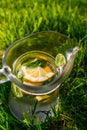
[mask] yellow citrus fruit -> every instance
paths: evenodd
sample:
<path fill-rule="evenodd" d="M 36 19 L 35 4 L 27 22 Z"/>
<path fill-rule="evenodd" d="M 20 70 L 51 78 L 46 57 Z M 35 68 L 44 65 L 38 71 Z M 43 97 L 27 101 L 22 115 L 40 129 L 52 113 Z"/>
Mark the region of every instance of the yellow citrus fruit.
<path fill-rule="evenodd" d="M 54 76 L 54 72 L 52 72 L 50 68 L 47 68 L 47 67 L 43 68 L 42 67 L 36 67 L 36 68 L 26 68 L 25 66 L 22 67 L 22 70 L 24 72 L 24 76 L 23 79 L 24 79 L 24 81 L 27 81 L 27 84 L 28 84 L 28 82 L 31 84 L 34 84 L 34 85 L 37 84 L 36 86 L 38 86 L 38 83 L 40 83 L 43 82 L 47 80 Z M 30 82 L 29 82 L 30 81 Z"/>

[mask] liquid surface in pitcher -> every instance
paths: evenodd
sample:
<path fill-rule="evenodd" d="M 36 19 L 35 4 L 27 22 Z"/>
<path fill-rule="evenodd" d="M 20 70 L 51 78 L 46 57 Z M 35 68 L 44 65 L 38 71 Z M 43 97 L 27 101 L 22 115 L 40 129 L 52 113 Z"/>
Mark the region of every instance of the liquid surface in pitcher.
<path fill-rule="evenodd" d="M 41 53 L 35 51 L 34 53 L 34 51 L 32 52 L 26 53 L 22 55 L 14 62 L 13 67 L 13 72 L 22 83 L 30 86 L 34 86 L 39 87 L 50 82 L 55 76 L 57 73 L 56 67 L 54 61 L 54 59 L 51 59 L 53 58 L 45 54 Z"/>

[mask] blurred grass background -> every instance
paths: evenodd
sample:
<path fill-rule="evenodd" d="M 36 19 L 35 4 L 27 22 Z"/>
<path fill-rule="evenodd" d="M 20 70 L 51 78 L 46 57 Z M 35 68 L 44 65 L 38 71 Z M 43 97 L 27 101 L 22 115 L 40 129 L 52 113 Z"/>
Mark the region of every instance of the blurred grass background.
<path fill-rule="evenodd" d="M 77 39 L 80 50 L 76 59 L 75 62 L 73 70 L 70 76 L 62 85 L 60 91 L 60 105 L 59 110 L 54 112 L 54 117 L 48 119 L 44 124 L 35 126 L 27 119 L 25 119 L 23 123 L 15 119 L 11 114 L 9 110 L 8 103 L 8 97 L 10 89 L 10 83 L 0 84 L 0 130 L 32 130 L 30 129 L 37 130 L 86 130 L 87 128 L 87 1 L 85 0 L 31 0 L 16 0 L 18 1 L 10 0 L 0 0 L 0 57 L 2 54 L 3 50 L 6 50 L 9 45 L 18 39 L 28 35 L 35 32 L 50 30 L 57 31 L 71 37 L 72 39 L 76 38 Z M 1 61 L 1 56 L 0 58 L 0 63 Z"/>

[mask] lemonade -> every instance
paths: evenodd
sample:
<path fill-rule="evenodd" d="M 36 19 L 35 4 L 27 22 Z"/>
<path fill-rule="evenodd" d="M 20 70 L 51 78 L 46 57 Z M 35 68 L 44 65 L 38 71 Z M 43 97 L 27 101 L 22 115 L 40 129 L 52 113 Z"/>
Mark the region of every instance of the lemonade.
<path fill-rule="evenodd" d="M 15 61 L 13 64 L 13 70 L 14 76 L 15 74 L 17 78 L 22 84 L 27 85 L 27 89 L 28 88 L 32 87 L 36 92 L 39 91 L 34 89 L 37 88 L 41 88 L 44 86 L 45 86 L 44 89 L 49 89 L 50 86 L 51 88 L 51 84 L 48 88 L 48 84 L 49 84 L 55 80 L 58 76 L 59 72 L 60 73 L 58 69 L 59 65 L 63 65 L 62 64 L 58 63 L 58 59 L 57 58 L 59 57 L 58 54 L 56 58 L 56 62 L 54 57 L 45 52 L 39 51 L 32 51 L 24 54 L 19 57 Z M 19 115 L 21 120 L 22 118 L 23 120 L 23 113 L 26 112 L 28 117 L 32 117 L 32 112 L 34 116 L 37 117 L 37 114 L 39 118 L 43 120 L 46 118 L 46 114 L 40 111 L 46 111 L 46 112 L 50 109 L 51 105 L 52 107 L 56 106 L 57 103 L 58 105 L 58 98 L 57 98 L 59 91 L 59 89 L 55 89 L 57 90 L 47 94 L 40 93 L 38 94 L 33 93 L 35 94 L 30 93 L 32 94 L 27 93 L 21 89 L 16 85 L 13 82 L 12 84 L 10 98 L 12 97 L 13 101 L 12 99 L 9 104 L 10 104 L 11 111 L 16 111 L 16 115 L 14 116 Z M 61 55 L 59 61 L 61 61 L 61 59 L 63 64 L 64 64 L 63 59 Z M 58 65 L 58 68 L 57 66 Z"/>

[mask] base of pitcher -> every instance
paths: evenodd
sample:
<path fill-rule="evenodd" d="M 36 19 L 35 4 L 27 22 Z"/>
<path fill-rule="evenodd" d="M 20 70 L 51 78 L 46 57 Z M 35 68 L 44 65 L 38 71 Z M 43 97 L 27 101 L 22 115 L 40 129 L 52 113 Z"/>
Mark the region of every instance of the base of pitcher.
<path fill-rule="evenodd" d="M 9 107 L 12 114 L 16 119 L 22 121 L 27 118 L 28 120 L 33 121 L 34 124 L 43 123 L 44 123 L 44 122 L 48 116 L 53 116 L 53 112 L 52 108 L 56 109 L 58 106 L 59 98 L 57 98 L 57 100 L 51 104 L 49 105 L 43 106 L 36 108 L 35 112 L 32 114 L 32 112 L 26 108 L 26 107 L 25 105 L 22 109 L 21 106 L 18 105 L 15 99 L 10 99 L 9 102 Z"/>

